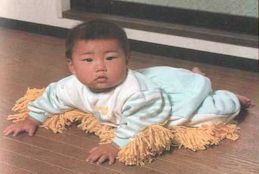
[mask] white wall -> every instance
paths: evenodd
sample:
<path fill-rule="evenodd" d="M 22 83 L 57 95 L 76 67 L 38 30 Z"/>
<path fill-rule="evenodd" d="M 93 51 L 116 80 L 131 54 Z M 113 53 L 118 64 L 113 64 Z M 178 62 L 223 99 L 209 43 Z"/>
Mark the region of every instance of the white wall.
<path fill-rule="evenodd" d="M 4 17 L 7 18 L 36 23 L 44 24 L 48 25 L 61 27 L 66 28 L 70 28 L 80 22 L 73 20 L 60 18 L 62 17 L 62 9 L 69 9 L 69 0 L 0 0 L 0 17 Z"/>
<path fill-rule="evenodd" d="M 69 0 L 0 0 L 0 17 L 19 20 L 48 25 L 52 26 L 56 26 L 64 28 L 70 28 L 77 24 L 81 21 L 66 19 L 62 18 L 62 10 L 69 9 Z M 221 43 L 189 38 L 157 33 L 143 31 L 131 29 L 126 29 L 127 34 L 130 39 L 148 42 L 160 44 L 165 45 L 174 46 L 191 49 L 216 53 L 241 57 L 258 60 L 258 49 L 254 48 L 240 46 L 229 44 Z"/>

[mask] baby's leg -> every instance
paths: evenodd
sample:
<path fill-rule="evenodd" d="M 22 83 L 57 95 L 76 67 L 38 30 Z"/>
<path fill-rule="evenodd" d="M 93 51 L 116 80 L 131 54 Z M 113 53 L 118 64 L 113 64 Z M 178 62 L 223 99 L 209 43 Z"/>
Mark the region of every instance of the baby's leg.
<path fill-rule="evenodd" d="M 201 71 L 199 67 L 193 67 L 192 70 L 192 72 L 200 74 L 205 76 L 206 74 L 205 73 Z"/>
<path fill-rule="evenodd" d="M 238 98 L 241 105 L 241 109 L 247 109 L 253 106 L 252 102 L 251 101 L 248 97 L 240 95 L 237 95 Z"/>
<path fill-rule="evenodd" d="M 240 95 L 237 95 L 237 96 L 239 100 L 241 105 L 241 109 L 247 109 L 253 106 L 253 105 L 251 101 L 248 97 Z M 203 73 L 199 67 L 193 67 L 192 70 L 192 72 L 197 73 L 203 75 L 205 75 L 205 73 Z"/>
<path fill-rule="evenodd" d="M 241 105 L 241 109 L 247 109 L 253 106 L 253 105 L 250 99 L 245 96 L 239 95 L 237 95 L 237 96 L 239 100 Z M 192 70 L 192 72 L 197 73 L 203 75 L 205 75 L 205 73 L 203 73 L 199 67 L 193 67 Z"/>

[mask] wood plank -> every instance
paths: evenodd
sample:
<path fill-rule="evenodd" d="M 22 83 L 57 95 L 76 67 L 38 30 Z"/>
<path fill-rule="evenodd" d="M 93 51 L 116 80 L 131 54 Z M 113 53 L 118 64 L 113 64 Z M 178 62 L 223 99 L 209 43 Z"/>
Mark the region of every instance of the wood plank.
<path fill-rule="evenodd" d="M 216 147 L 212 149 L 209 149 L 205 151 L 193 152 L 186 150 L 182 150 L 184 149 L 174 151 L 172 154 L 173 155 L 167 154 L 160 160 L 156 161 L 152 164 L 152 167 L 156 167 L 162 170 L 171 170 L 176 167 L 175 163 L 181 164 L 181 168 L 184 168 L 184 172 L 191 173 L 206 173 L 206 172 L 210 173 L 221 174 L 229 173 L 241 174 L 246 173 L 253 174 L 259 171 L 258 160 L 245 159 L 240 156 L 233 154 L 229 153 L 225 147 L 225 151 L 218 151 Z M 163 163 L 167 163 L 167 169 L 161 167 Z M 174 169 L 180 173 L 181 169 Z"/>
<path fill-rule="evenodd" d="M 48 150 L 51 153 L 56 153 L 63 156 L 62 159 L 64 160 L 68 157 L 77 160 L 79 160 L 87 165 L 85 161 L 84 161 L 86 157 L 89 150 L 97 145 L 99 141 L 93 134 L 88 136 L 79 129 L 71 129 L 61 134 L 55 134 L 49 131 L 41 128 L 33 138 L 23 134 L 14 138 L 15 137 L 9 137 L 18 143 L 21 143 L 32 146 L 32 148 L 40 148 Z M 117 171 L 128 173 L 128 174 L 141 173 L 145 174 L 146 173 L 158 174 L 163 173 L 155 169 L 152 169 L 148 167 L 133 167 L 125 166 L 122 164 L 117 162 L 114 166 L 109 166 L 106 162 L 103 166 L 107 167 L 110 169 Z M 90 164 L 90 165 L 98 166 L 94 164 Z"/>
<path fill-rule="evenodd" d="M 64 155 L 65 151 L 63 151 L 63 154 L 57 152 L 52 150 L 53 146 L 53 144 L 49 144 L 51 145 L 47 149 L 40 147 L 36 145 L 29 144 L 29 142 L 22 142 L 13 138 L 7 137 L 1 137 L 0 139 L 2 143 L 2 147 L 1 148 L 4 152 L 6 151 L 10 153 L 14 153 L 20 155 L 33 159 L 37 160 L 43 163 L 47 163 L 48 165 L 52 165 L 56 167 L 57 168 L 66 170 L 70 172 L 77 173 L 94 173 L 94 172 L 102 174 L 102 173 L 111 174 L 118 174 L 121 173 L 114 170 L 111 170 L 108 168 L 104 166 L 99 166 L 95 164 L 86 163 L 85 161 L 79 158 L 77 158 L 71 157 L 65 154 Z M 36 137 L 21 136 L 16 138 L 29 138 L 33 139 L 34 143 L 39 141 L 35 140 L 40 140 Z M 50 143 L 45 141 L 45 145 L 46 144 Z M 6 156 L 5 154 L 1 156 Z M 65 147 L 64 149 L 67 150 Z M 63 149 L 63 145 L 62 148 Z"/>
<path fill-rule="evenodd" d="M 55 134 L 49 131 L 44 129 L 40 129 L 33 138 L 25 135 L 21 135 L 14 138 L 9 137 L 18 143 L 26 144 L 27 145 L 32 146 L 32 148 L 36 148 L 45 149 L 51 153 L 55 153 L 61 155 L 63 160 L 66 160 L 67 158 L 71 158 L 75 160 L 79 160 L 81 162 L 86 164 L 83 165 L 98 166 L 87 162 L 85 160 L 89 150 L 97 145 L 99 141 L 97 137 L 93 135 L 87 135 L 82 131 L 78 129 L 73 129 L 73 128 L 66 131 L 61 134 Z M 126 166 L 121 163 L 117 162 L 114 166 L 110 166 L 106 163 L 104 163 L 103 167 L 111 169 L 117 171 L 124 172 L 128 174 L 143 173 L 143 174 L 147 173 L 158 174 L 163 173 L 154 168 L 153 169 L 144 166 L 140 168 L 141 167 L 132 167 Z"/>
<path fill-rule="evenodd" d="M 25 170 L 30 171 L 33 173 L 50 174 L 50 173 L 63 174 L 74 174 L 74 172 L 70 170 L 65 169 L 47 162 L 42 161 L 34 158 L 32 157 L 28 154 L 25 155 L 8 150 L 7 150 L 2 147 L 0 147 L 0 161 L 9 165 L 16 166 L 14 167 L 20 168 Z M 9 174 L 4 172 L 0 174 Z M 14 168 L 10 170 L 17 170 Z"/>
<path fill-rule="evenodd" d="M 20 168 L 17 167 L 4 162 L 0 161 L 0 173 L 3 174 L 36 174 L 36 172 L 34 172 Z"/>

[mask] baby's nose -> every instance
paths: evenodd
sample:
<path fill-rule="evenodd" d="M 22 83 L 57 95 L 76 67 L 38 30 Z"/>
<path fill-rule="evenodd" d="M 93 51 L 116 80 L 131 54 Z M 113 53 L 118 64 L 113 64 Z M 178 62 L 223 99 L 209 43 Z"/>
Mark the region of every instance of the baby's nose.
<path fill-rule="evenodd" d="M 106 65 L 104 61 L 98 61 L 96 66 L 96 70 L 99 71 L 107 71 L 107 69 Z"/>

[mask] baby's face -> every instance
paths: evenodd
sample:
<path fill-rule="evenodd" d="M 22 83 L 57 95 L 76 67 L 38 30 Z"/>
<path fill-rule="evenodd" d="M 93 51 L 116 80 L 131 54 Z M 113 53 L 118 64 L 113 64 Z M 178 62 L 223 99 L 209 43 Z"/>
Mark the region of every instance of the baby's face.
<path fill-rule="evenodd" d="M 108 90 L 120 84 L 126 78 L 127 72 L 127 57 L 121 47 L 119 43 L 116 39 L 96 39 L 94 40 L 90 40 L 86 41 L 82 40 L 77 41 L 74 47 L 72 55 L 72 60 L 68 64 L 70 71 L 75 75 L 76 75 L 79 81 L 94 91 L 103 91 Z"/>

